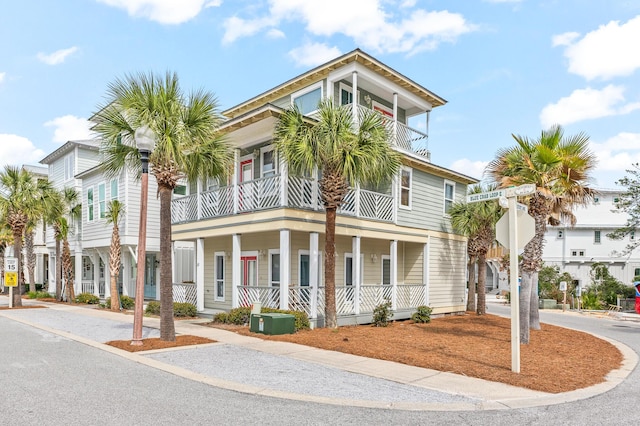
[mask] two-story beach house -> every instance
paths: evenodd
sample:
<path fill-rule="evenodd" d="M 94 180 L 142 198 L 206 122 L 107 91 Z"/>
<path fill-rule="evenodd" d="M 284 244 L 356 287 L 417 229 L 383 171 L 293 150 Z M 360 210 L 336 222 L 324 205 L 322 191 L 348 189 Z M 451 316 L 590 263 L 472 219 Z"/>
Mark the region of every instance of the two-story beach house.
<path fill-rule="evenodd" d="M 320 99 L 327 98 L 353 109 L 354 118 L 360 108 L 370 108 L 385 116 L 392 136 L 389 143 L 403 155 L 403 167 L 393 182 L 383 190 L 353 186 L 339 211 L 336 224 L 336 302 L 340 324 L 370 322 L 374 307 L 389 300 L 395 312 L 394 318 L 407 318 L 419 305 L 430 305 L 435 314 L 464 312 L 466 239 L 452 232 L 448 215 L 451 204 L 466 194 L 467 186 L 477 180 L 432 163 L 427 143 L 428 120 L 432 109 L 444 105 L 445 100 L 398 72 L 358 49 L 319 66 L 223 112 L 227 119 L 221 127 L 235 150 L 235 167 L 231 182 L 192 182 L 195 192 L 172 201 L 172 239 L 195 242 L 198 310 L 213 312 L 260 302 L 263 306 L 306 311 L 314 323 L 321 324 L 324 313 L 323 255 L 325 214 L 318 190 L 318 173 L 298 177 L 289 173 L 285 162 L 279 158 L 272 145 L 274 126 L 283 110 L 295 104 L 312 119 Z M 409 117 L 421 117 L 424 132 L 408 126 Z"/>

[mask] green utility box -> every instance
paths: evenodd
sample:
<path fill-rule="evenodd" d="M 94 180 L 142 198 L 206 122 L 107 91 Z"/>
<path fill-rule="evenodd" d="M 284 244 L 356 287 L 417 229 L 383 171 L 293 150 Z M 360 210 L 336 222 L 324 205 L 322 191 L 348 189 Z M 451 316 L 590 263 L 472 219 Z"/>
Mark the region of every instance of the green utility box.
<path fill-rule="evenodd" d="M 293 334 L 295 330 L 295 319 L 294 315 L 281 313 L 262 313 L 258 314 L 252 314 L 250 321 L 250 332 L 260 333 L 268 335 Z"/>

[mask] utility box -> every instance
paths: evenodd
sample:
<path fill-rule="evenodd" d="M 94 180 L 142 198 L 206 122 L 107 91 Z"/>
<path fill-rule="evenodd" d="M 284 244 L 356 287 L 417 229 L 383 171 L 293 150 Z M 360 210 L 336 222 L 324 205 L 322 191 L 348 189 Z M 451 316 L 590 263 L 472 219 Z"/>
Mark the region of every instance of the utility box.
<path fill-rule="evenodd" d="M 295 330 L 295 316 L 290 314 L 278 313 L 262 313 L 258 314 L 252 314 L 250 320 L 250 331 L 256 333 L 260 333 L 268 335 L 293 334 Z"/>

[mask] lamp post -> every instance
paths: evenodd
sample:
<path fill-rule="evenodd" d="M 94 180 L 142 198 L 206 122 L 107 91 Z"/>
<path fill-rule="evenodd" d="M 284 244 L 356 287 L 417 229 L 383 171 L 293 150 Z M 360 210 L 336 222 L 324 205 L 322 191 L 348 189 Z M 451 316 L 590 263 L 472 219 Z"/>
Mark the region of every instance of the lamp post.
<path fill-rule="evenodd" d="M 154 148 L 155 140 L 155 135 L 149 127 L 145 126 L 141 126 L 135 132 L 134 136 L 135 142 L 140 154 L 142 168 L 141 181 L 139 234 L 137 256 L 136 281 L 136 285 L 134 313 L 133 338 L 130 345 L 139 346 L 143 345 L 142 338 L 143 312 L 146 245 L 147 204 L 148 192 L 148 173 L 149 157 Z"/>

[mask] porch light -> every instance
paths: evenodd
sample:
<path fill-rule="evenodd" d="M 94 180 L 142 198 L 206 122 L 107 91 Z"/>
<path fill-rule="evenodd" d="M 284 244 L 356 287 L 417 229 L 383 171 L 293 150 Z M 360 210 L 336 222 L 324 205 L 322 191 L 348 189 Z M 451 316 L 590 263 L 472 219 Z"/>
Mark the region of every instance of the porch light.
<path fill-rule="evenodd" d="M 374 253 L 371 254 L 371 259 L 372 263 L 375 263 L 377 260 L 377 255 Z"/>

